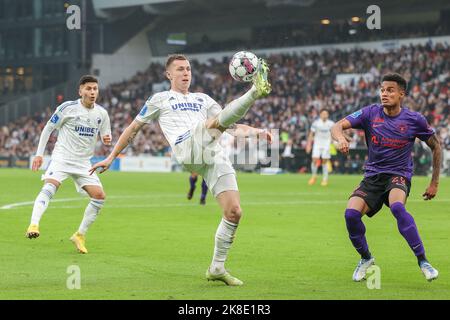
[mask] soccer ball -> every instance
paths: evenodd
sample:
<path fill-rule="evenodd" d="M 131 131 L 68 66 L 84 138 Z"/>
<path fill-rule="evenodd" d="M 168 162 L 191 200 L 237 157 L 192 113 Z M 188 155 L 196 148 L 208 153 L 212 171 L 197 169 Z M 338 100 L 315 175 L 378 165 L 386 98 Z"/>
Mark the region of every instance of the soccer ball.
<path fill-rule="evenodd" d="M 230 62 L 229 67 L 229 71 L 233 79 L 243 82 L 248 82 L 252 81 L 254 75 L 257 71 L 259 66 L 259 62 L 258 57 L 254 54 L 250 52 L 246 51 L 241 51 L 234 54 Z"/>

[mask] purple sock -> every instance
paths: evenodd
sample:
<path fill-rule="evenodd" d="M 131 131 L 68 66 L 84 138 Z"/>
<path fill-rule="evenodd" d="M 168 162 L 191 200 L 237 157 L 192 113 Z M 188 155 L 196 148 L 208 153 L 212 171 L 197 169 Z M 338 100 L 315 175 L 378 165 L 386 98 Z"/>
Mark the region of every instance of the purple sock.
<path fill-rule="evenodd" d="M 421 239 L 419 235 L 417 227 L 413 218 L 406 210 L 404 206 L 401 202 L 396 202 L 390 205 L 390 209 L 397 221 L 399 231 L 405 239 L 412 250 L 417 257 L 425 255 L 425 250 Z"/>
<path fill-rule="evenodd" d="M 357 251 L 364 259 L 369 259 L 371 256 L 369 251 L 367 242 L 365 236 L 366 229 L 362 221 L 362 214 L 358 210 L 352 209 L 345 209 L 345 216 L 347 228 L 349 235 L 350 240 Z"/>
<path fill-rule="evenodd" d="M 207 194 L 208 188 L 204 179 L 203 178 L 202 184 L 202 188 L 201 199 L 203 200 L 205 199 Z"/>
<path fill-rule="evenodd" d="M 195 177 L 190 176 L 189 178 L 190 184 L 190 188 L 192 192 L 195 189 L 197 180 L 197 177 L 193 178 Z"/>

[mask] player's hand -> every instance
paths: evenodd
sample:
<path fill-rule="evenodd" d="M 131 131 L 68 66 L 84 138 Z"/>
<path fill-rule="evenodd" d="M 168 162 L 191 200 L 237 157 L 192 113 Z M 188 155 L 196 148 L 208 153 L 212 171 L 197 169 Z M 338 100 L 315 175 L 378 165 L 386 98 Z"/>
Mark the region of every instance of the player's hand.
<path fill-rule="evenodd" d="M 433 199 L 436 195 L 438 190 L 438 186 L 434 184 L 430 184 L 423 195 L 424 200 L 429 200 Z"/>
<path fill-rule="evenodd" d="M 93 165 L 89 171 L 90 176 L 91 175 L 99 168 L 101 168 L 100 172 L 99 172 L 100 174 L 104 172 L 109 169 L 110 165 L 112 164 L 112 160 L 111 160 L 108 158 L 104 160 L 97 163 Z"/>
<path fill-rule="evenodd" d="M 269 131 L 265 130 L 261 130 L 258 134 L 258 137 L 261 139 L 265 140 L 270 144 L 271 144 L 273 140 L 273 136 Z"/>
<path fill-rule="evenodd" d="M 37 156 L 35 157 L 34 158 L 32 164 L 32 171 L 37 171 L 41 167 L 43 162 L 43 158 L 41 156 Z"/>
<path fill-rule="evenodd" d="M 103 139 L 103 143 L 108 146 L 112 144 L 111 143 L 112 139 L 110 135 L 106 135 L 101 139 Z"/>
<path fill-rule="evenodd" d="M 349 144 L 346 138 L 345 137 L 338 140 L 338 144 L 337 147 L 339 151 L 345 154 L 348 154 L 349 150 Z"/>

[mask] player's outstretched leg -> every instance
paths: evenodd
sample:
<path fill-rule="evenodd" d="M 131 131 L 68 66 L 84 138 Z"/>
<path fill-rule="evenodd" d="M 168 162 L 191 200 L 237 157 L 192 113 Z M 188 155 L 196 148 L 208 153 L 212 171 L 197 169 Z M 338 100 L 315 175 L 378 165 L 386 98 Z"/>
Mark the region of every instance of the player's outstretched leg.
<path fill-rule="evenodd" d="M 206 183 L 204 179 L 203 178 L 202 185 L 202 191 L 201 195 L 200 202 L 201 205 L 205 205 L 206 203 L 206 198 L 208 190 L 207 184 Z"/>
<path fill-rule="evenodd" d="M 244 285 L 242 281 L 234 277 L 228 273 L 224 266 L 229 251 L 234 240 L 239 221 L 242 213 L 239 203 L 239 195 L 238 191 L 233 191 L 224 191 L 217 195 L 217 199 L 223 210 L 224 216 L 219 225 L 215 237 L 215 242 L 214 253 L 211 265 L 206 272 L 206 277 L 208 281 L 220 281 L 231 286 L 239 286 Z"/>
<path fill-rule="evenodd" d="M 407 212 L 405 207 L 402 202 L 395 202 L 390 205 L 391 211 L 397 221 L 398 229 L 401 234 L 405 239 L 417 258 L 419 266 L 424 275 L 426 280 L 430 281 L 434 280 L 438 278 L 438 270 L 434 268 L 427 260 L 425 254 L 425 250 L 416 225 L 413 217 Z"/>
<path fill-rule="evenodd" d="M 190 188 L 187 195 L 187 199 L 190 200 L 192 199 L 196 186 L 197 180 L 197 175 L 195 174 L 191 174 L 189 178 L 190 186 Z"/>
<path fill-rule="evenodd" d="M 346 209 L 345 216 L 346 224 L 350 239 L 357 252 L 361 255 L 361 259 L 358 264 L 353 274 L 353 281 L 360 281 L 365 279 L 366 275 L 367 269 L 374 264 L 375 259 L 371 255 L 369 251 L 367 242 L 365 236 L 366 229 L 362 221 L 362 215 L 360 211 L 353 209 Z"/>
<path fill-rule="evenodd" d="M 85 245 L 85 240 L 86 242 L 85 236 L 90 226 L 96 219 L 100 211 L 104 204 L 105 199 L 97 199 L 91 198 L 91 199 L 85 210 L 83 219 L 79 227 L 78 231 L 74 233 L 70 239 L 74 244 L 79 252 L 83 254 L 89 253 Z"/>
<path fill-rule="evenodd" d="M 30 239 L 36 238 L 40 236 L 39 225 L 40 221 L 44 213 L 48 207 L 50 201 L 57 191 L 57 187 L 54 183 L 46 182 L 35 200 L 32 213 L 31 221 L 26 233 L 26 237 Z"/>
<path fill-rule="evenodd" d="M 221 127 L 227 128 L 234 124 L 244 117 L 247 112 L 251 106 L 258 98 L 265 97 L 271 92 L 271 86 L 268 79 L 269 68 L 267 64 L 264 60 L 260 59 L 260 64 L 258 72 L 255 75 L 253 79 L 253 85 L 249 91 L 239 98 L 232 101 L 219 113 L 218 118 L 218 122 Z"/>

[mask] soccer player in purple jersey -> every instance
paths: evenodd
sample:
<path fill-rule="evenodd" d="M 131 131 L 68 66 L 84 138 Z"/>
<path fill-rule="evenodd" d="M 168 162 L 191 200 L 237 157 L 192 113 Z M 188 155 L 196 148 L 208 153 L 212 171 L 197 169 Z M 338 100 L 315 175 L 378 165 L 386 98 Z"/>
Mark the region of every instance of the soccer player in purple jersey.
<path fill-rule="evenodd" d="M 426 259 L 425 250 L 416 225 L 412 216 L 405 209 L 406 200 L 409 194 L 413 172 L 413 162 L 411 154 L 415 139 L 419 138 L 431 148 L 433 156 L 433 169 L 431 182 L 423 194 L 424 200 L 430 200 L 435 197 L 438 190 L 439 174 L 441 163 L 441 147 L 436 135 L 423 116 L 402 106 L 402 101 L 405 96 L 407 84 L 405 79 L 398 74 L 385 74 L 382 79 L 380 91 L 381 104 L 369 105 L 339 121 L 332 127 L 332 136 L 338 143 L 338 150 L 347 154 L 350 146 L 342 131 L 351 128 L 364 129 L 368 151 L 368 159 L 365 164 L 365 174 L 363 180 L 350 196 L 345 213 L 346 224 L 350 239 L 361 258 L 353 274 L 353 281 L 360 281 L 365 278 L 367 270 L 375 261 L 369 250 L 365 235 L 365 227 L 362 221 L 362 216 L 366 215 L 372 217 L 382 208 L 383 203 L 387 205 L 396 219 L 400 233 L 405 239 L 417 258 L 421 270 L 428 282 L 438 278 L 438 272 Z"/>
<path fill-rule="evenodd" d="M 194 192 L 196 188 L 196 185 L 198 177 L 198 173 L 194 172 L 192 172 L 189 178 L 190 186 L 190 188 L 187 195 L 187 199 L 190 200 L 192 199 Z M 208 188 L 205 180 L 203 178 L 202 181 L 202 191 L 200 201 L 201 206 L 206 204 L 206 199 Z"/>

